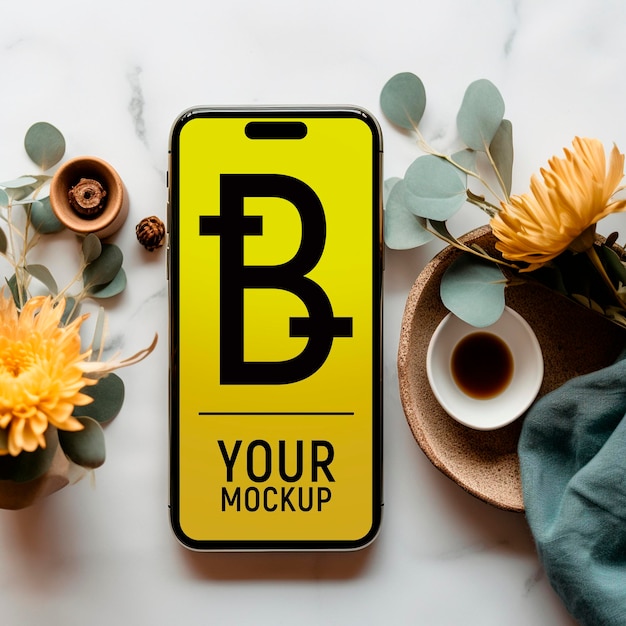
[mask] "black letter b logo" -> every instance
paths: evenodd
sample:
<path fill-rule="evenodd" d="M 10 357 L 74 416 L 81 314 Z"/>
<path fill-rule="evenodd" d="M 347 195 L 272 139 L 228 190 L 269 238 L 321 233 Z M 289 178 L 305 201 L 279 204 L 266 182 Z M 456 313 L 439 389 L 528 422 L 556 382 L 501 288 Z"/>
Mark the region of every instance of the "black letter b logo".
<path fill-rule="evenodd" d="M 316 193 L 301 180 L 289 176 L 273 174 L 221 174 L 220 179 L 220 216 L 200 216 L 200 235 L 220 235 L 220 311 L 221 336 L 220 355 L 220 375 L 222 384 L 283 384 L 306 379 L 320 368 L 328 357 L 334 337 L 352 337 L 352 317 L 334 317 L 329 298 L 321 286 L 306 276 L 317 264 L 323 252 L 326 238 L 326 224 L 323 207 Z M 309 338 L 304 348 L 296 357 L 282 361 L 244 361 L 244 289 L 283 289 L 296 295 L 306 306 L 308 317 L 290 319 L 290 336 Z M 302 235 L 299 248 L 291 260 L 279 265 L 244 265 L 244 236 L 262 235 L 262 217 L 244 215 L 244 201 L 245 197 L 275 197 L 287 200 L 298 210 L 302 224 Z"/>

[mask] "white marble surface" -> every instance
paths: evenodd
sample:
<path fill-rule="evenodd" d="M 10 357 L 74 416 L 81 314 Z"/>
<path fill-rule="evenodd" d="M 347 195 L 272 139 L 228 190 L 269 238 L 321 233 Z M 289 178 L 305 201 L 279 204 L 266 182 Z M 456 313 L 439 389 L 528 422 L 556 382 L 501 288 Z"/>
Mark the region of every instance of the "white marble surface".
<path fill-rule="evenodd" d="M 503 93 L 516 138 L 515 190 L 525 191 L 529 175 L 578 134 L 593 136 L 626 149 L 624 58 L 626 5 L 618 0 L 532 0 L 344 1 L 295 2 L 288 0 L 163 3 L 111 0 L 105 3 L 32 1 L 4 3 L 2 11 L 0 133 L 0 179 L 9 179 L 32 169 L 22 150 L 23 132 L 35 121 L 46 120 L 61 128 L 67 139 L 67 157 L 93 153 L 116 166 L 129 190 L 132 214 L 116 241 L 125 254 L 129 288 L 110 310 L 111 337 L 127 354 L 147 344 L 155 330 L 161 337 L 157 350 L 145 362 L 123 372 L 128 394 L 122 415 L 107 430 L 108 460 L 95 476 L 23 512 L 0 512 L 0 601 L 2 625 L 77 624 L 302 624 L 550 625 L 565 626 L 573 623 L 545 579 L 523 516 L 501 511 L 471 497 L 433 468 L 411 437 L 399 401 L 395 360 L 402 309 L 413 279 L 438 248 L 435 244 L 411 253 L 388 253 L 385 292 L 385 505 L 382 532 L 372 547 L 355 554 L 197 555 L 180 548 L 170 532 L 167 509 L 167 308 L 164 252 L 145 253 L 134 240 L 133 225 L 148 214 L 165 216 L 167 144 L 170 125 L 179 112 L 194 104 L 354 103 L 368 108 L 380 118 L 385 138 L 385 176 L 401 176 L 417 153 L 412 141 L 392 128 L 381 116 L 377 98 L 384 82 L 397 71 L 413 71 L 423 78 L 430 99 L 424 128 L 443 150 L 455 141 L 454 119 L 465 88 L 475 78 L 490 78 Z M 485 220 L 466 210 L 455 227 L 462 233 Z M 625 231 L 623 216 L 614 220 Z"/>

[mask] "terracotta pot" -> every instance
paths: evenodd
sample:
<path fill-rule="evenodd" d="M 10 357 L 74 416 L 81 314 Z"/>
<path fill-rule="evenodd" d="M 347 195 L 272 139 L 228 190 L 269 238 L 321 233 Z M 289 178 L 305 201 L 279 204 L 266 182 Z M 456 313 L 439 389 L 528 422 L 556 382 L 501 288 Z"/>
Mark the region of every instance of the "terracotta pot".
<path fill-rule="evenodd" d="M 50 200 L 51 206 L 56 216 L 67 228 L 80 235 L 95 234 L 102 239 L 106 238 L 112 235 L 122 226 L 128 214 L 128 203 L 127 194 L 122 181 L 115 169 L 106 162 L 96 157 L 82 156 L 68 161 L 61 166 L 53 177 L 50 186 Z M 93 179 L 99 182 L 106 191 L 103 210 L 95 216 L 82 215 L 75 210 L 70 203 L 69 192 L 82 179 Z"/>

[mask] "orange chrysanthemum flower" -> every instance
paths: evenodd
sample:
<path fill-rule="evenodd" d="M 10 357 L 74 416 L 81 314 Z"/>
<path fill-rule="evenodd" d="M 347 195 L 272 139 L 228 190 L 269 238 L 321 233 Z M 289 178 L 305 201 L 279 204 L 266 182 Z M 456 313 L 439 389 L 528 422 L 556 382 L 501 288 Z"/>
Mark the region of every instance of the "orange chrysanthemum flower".
<path fill-rule="evenodd" d="M 35 297 L 28 300 L 19 315 L 12 298 L 0 292 L 0 430 L 0 454 L 18 455 L 22 451 L 30 452 L 46 445 L 44 434 L 50 425 L 62 430 L 73 431 L 82 430 L 82 424 L 72 416 L 74 407 L 88 404 L 92 399 L 80 391 L 84 386 L 97 383 L 95 379 L 84 378 L 83 364 L 90 352 L 81 352 L 79 329 L 86 316 L 80 317 L 66 326 L 61 326 L 60 321 L 65 307 L 63 301 L 54 303 L 51 297 Z"/>
<path fill-rule="evenodd" d="M 604 148 L 599 140 L 575 137 L 572 150 L 564 149 L 565 159 L 554 157 L 548 161 L 549 169 L 541 169 L 542 181 L 536 175 L 531 178 L 530 193 L 512 197 L 490 221 L 493 233 L 497 239 L 496 247 L 507 260 L 530 264 L 522 271 L 531 271 L 555 258 L 567 249 L 581 252 L 591 247 L 594 239 L 596 223 L 608 214 L 626 210 L 626 200 L 611 200 L 624 175 L 624 155 L 614 146 L 611 152 L 609 166 L 607 172 Z"/>

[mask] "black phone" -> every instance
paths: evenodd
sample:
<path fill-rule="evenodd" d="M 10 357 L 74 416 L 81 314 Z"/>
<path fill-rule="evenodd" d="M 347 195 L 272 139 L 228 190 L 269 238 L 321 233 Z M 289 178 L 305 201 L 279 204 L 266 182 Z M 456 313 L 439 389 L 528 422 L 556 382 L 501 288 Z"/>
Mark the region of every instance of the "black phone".
<path fill-rule="evenodd" d="M 195 108 L 184 112 L 174 123 L 170 137 L 169 202 L 170 369 L 171 521 L 176 535 L 185 546 L 198 550 L 251 550 L 354 549 L 369 544 L 378 532 L 382 502 L 382 409 L 381 352 L 382 280 L 381 134 L 375 118 L 363 109 L 349 106 L 298 108 Z"/>

